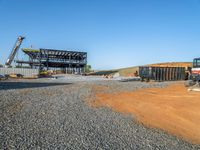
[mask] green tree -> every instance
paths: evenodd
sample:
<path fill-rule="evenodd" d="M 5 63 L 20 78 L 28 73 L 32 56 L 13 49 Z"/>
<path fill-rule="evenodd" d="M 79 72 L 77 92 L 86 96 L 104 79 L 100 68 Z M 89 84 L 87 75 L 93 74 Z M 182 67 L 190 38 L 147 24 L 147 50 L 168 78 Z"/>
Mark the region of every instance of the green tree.
<path fill-rule="evenodd" d="M 86 65 L 85 68 L 85 72 L 88 73 L 92 71 L 92 69 L 91 65 Z"/>

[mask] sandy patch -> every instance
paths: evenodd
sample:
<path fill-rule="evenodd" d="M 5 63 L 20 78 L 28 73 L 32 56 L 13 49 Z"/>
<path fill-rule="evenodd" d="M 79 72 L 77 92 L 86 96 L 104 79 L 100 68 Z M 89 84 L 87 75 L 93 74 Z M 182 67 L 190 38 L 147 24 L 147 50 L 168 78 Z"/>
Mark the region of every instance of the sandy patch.
<path fill-rule="evenodd" d="M 117 111 L 124 113 L 130 113 L 137 117 L 138 121 L 139 121 L 148 126 L 162 129 L 172 134 L 182 137 L 187 140 L 200 144 L 200 92 L 188 92 L 184 85 L 180 84 L 176 84 L 165 88 L 157 88 L 141 89 L 136 91 L 130 92 L 124 92 L 112 94 L 108 93 L 97 92 L 95 101 L 92 101 L 93 105 L 97 107 L 104 106 L 108 106 Z"/>

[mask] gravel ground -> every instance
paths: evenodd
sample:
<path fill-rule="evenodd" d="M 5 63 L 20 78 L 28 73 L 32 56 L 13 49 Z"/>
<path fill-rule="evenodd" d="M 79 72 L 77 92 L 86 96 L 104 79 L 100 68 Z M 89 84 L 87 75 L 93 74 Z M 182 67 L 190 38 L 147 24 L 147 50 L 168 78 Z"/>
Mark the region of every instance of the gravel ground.
<path fill-rule="evenodd" d="M 108 108 L 93 108 L 88 105 L 85 98 L 93 96 L 95 86 L 105 86 L 109 88 L 109 92 L 125 91 L 134 90 L 139 88 L 158 87 L 164 87 L 171 83 L 154 83 L 150 84 L 138 82 L 122 82 L 110 80 L 106 81 L 100 78 L 91 80 L 87 77 L 85 77 L 80 80 L 76 80 L 76 78 L 67 79 L 63 77 L 54 80 L 50 79 L 26 80 L 21 80 L 17 82 L 13 81 L 7 82 L 0 82 L 0 135 L 0 149 L 82 149 L 163 149 L 180 150 L 185 149 L 200 149 L 200 145 L 194 145 L 157 129 L 153 129 L 147 128 L 142 125 L 137 123 L 132 116 L 121 114 L 113 111 Z"/>

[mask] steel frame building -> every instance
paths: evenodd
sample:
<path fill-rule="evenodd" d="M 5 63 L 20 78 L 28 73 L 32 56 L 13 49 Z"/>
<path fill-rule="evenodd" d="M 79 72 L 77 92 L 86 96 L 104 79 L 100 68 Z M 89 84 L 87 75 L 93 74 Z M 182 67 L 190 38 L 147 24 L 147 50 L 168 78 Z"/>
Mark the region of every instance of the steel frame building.
<path fill-rule="evenodd" d="M 87 63 L 87 54 L 86 52 L 70 51 L 65 50 L 45 49 L 41 49 L 37 50 L 31 49 L 23 49 L 23 52 L 29 56 L 29 61 L 25 61 L 17 60 L 18 65 L 28 64 L 32 68 L 38 68 L 41 70 L 51 70 L 60 69 L 66 72 L 66 73 L 79 74 L 84 73 L 85 71 L 85 67 Z"/>

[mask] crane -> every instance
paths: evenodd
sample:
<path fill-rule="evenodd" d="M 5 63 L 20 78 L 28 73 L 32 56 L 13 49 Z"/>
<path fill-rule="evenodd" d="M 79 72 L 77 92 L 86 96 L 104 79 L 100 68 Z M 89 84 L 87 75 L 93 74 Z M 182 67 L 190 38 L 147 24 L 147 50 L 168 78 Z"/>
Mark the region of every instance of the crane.
<path fill-rule="evenodd" d="M 10 67 L 11 64 L 14 58 L 22 43 L 25 38 L 26 37 L 20 36 L 17 38 L 17 40 L 8 58 L 5 64 L 6 67 Z"/>

